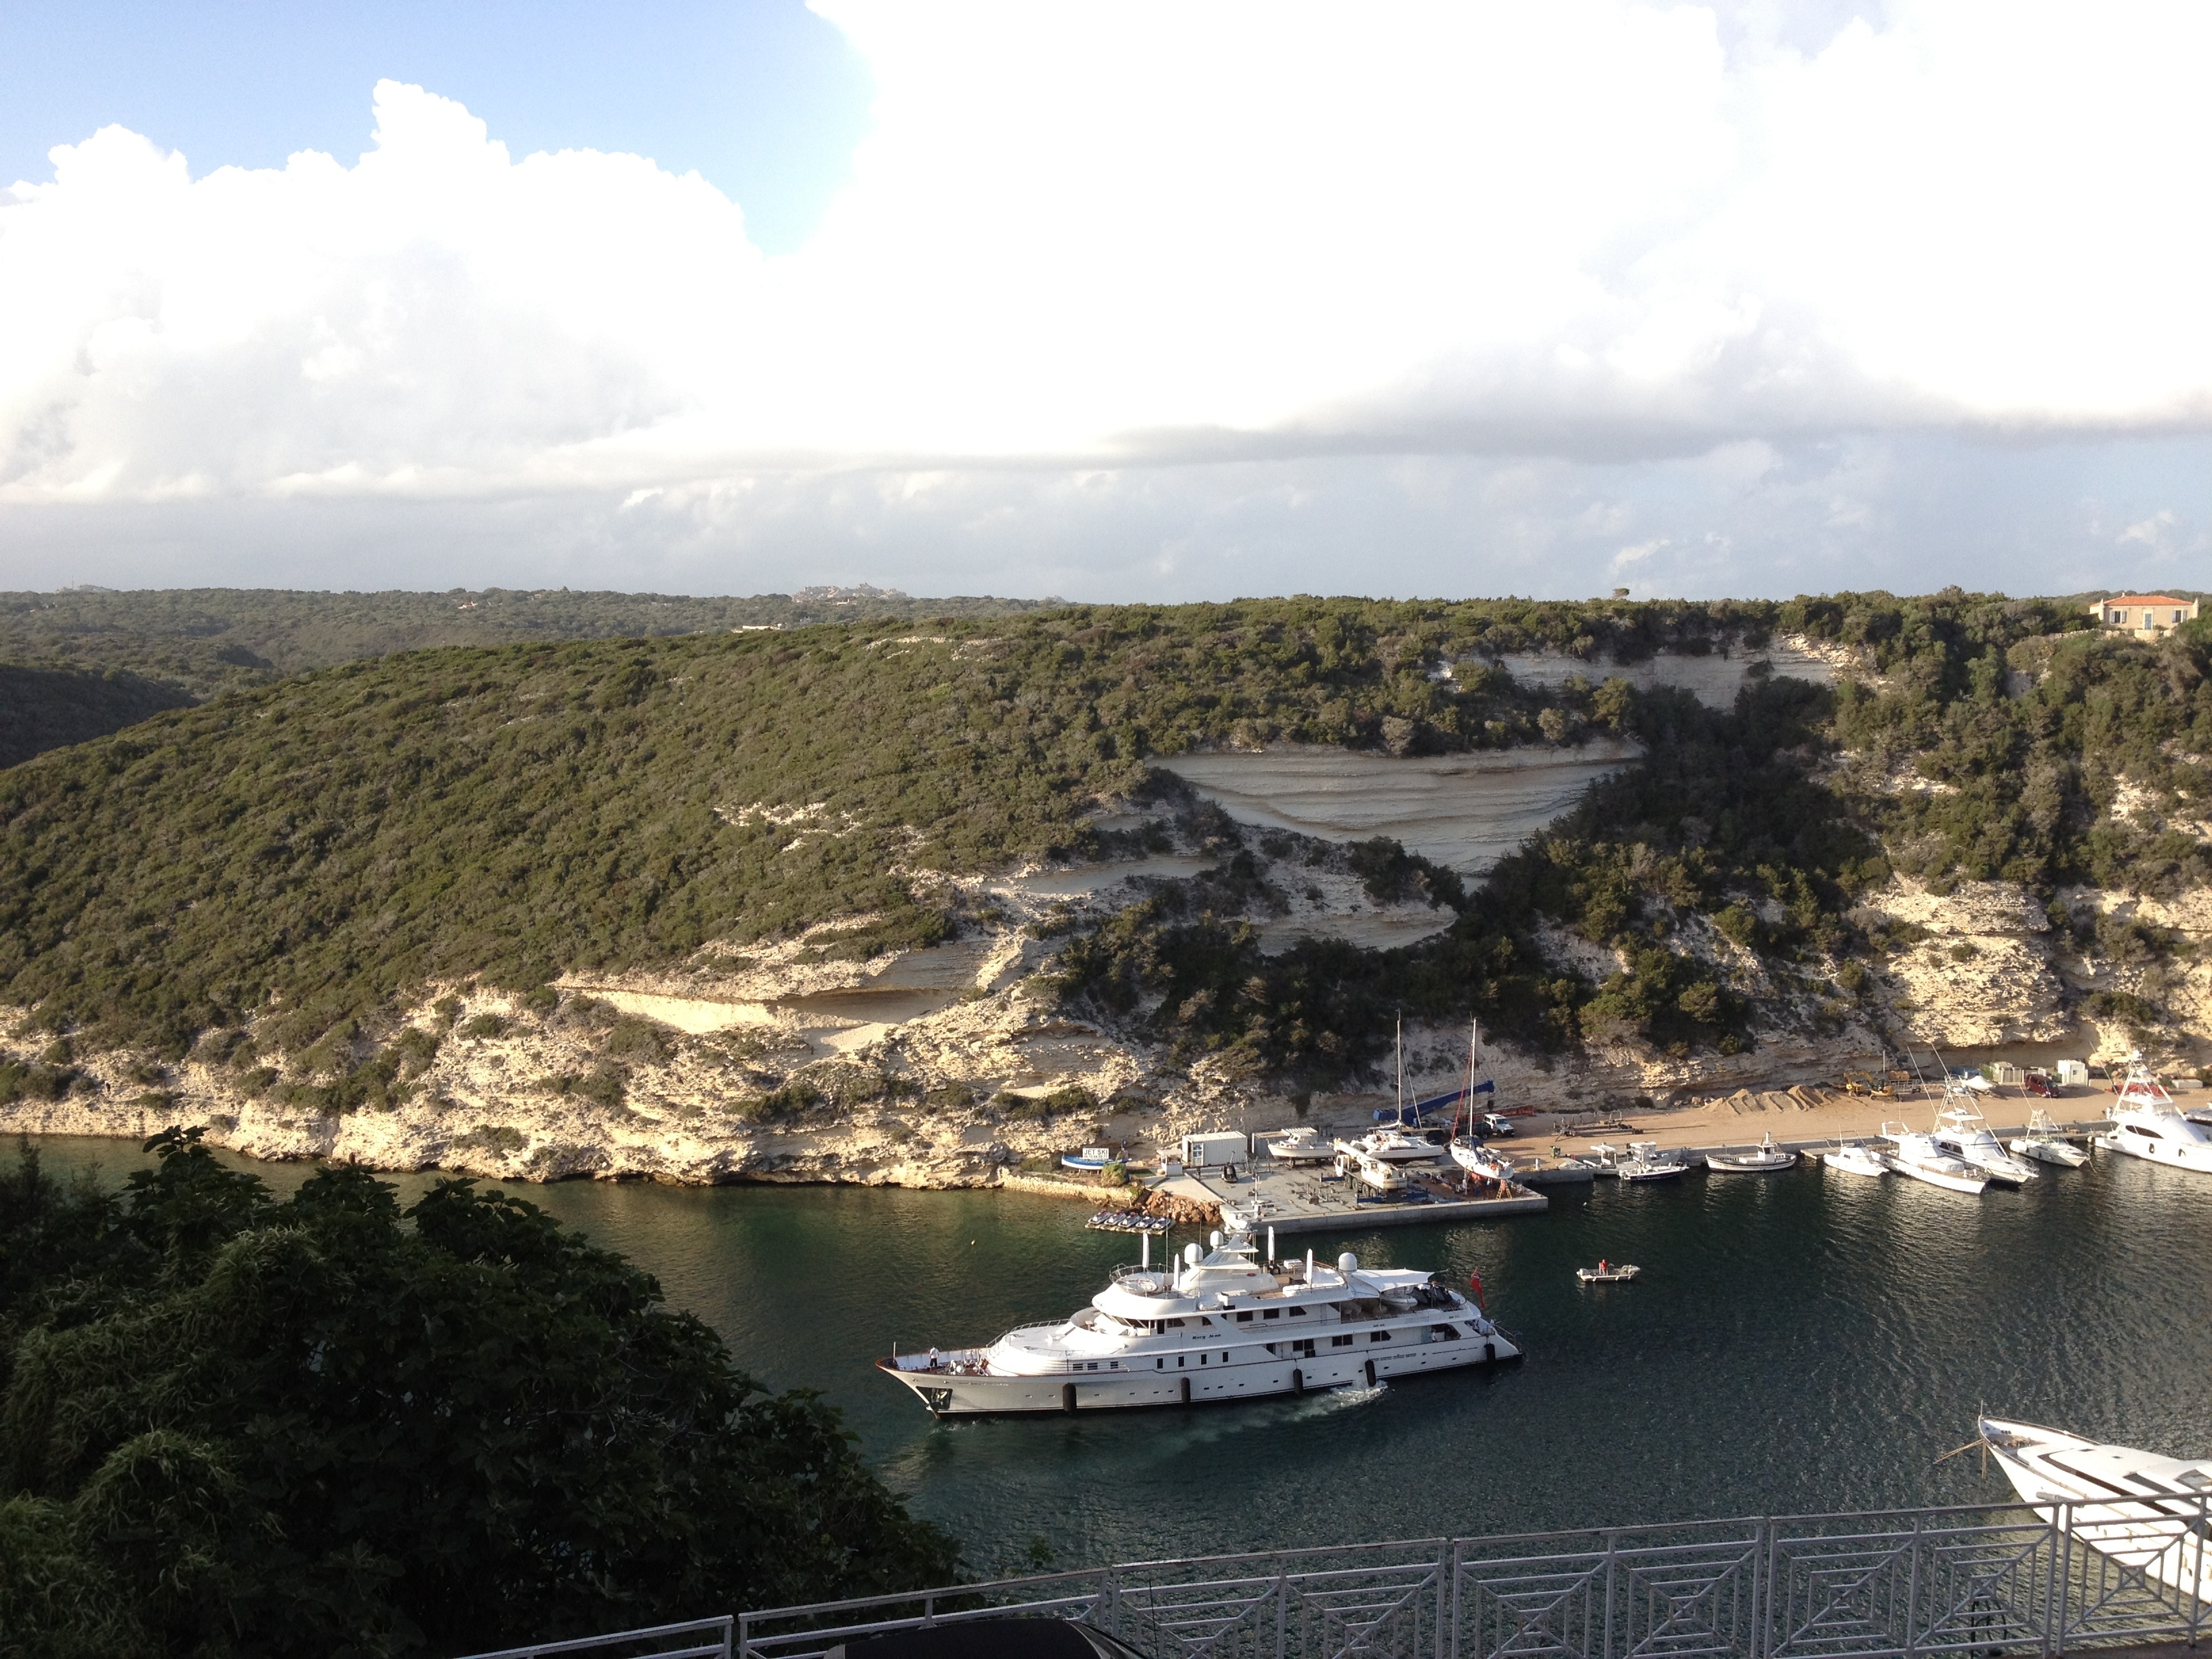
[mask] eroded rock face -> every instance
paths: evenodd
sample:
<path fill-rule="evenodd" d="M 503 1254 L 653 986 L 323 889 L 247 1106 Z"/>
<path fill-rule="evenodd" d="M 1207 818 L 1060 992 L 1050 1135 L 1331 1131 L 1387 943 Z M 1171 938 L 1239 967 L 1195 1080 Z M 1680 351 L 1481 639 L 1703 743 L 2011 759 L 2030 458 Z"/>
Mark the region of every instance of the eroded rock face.
<path fill-rule="evenodd" d="M 2014 883 L 1966 883 L 1940 896 L 1906 878 L 1896 878 L 1863 908 L 1902 943 L 1879 964 L 1876 981 L 1900 1033 L 1921 1042 L 1952 1048 L 2056 1042 L 2066 1036 L 2075 1025 L 2058 968 L 2051 925 L 2041 905 Z"/>

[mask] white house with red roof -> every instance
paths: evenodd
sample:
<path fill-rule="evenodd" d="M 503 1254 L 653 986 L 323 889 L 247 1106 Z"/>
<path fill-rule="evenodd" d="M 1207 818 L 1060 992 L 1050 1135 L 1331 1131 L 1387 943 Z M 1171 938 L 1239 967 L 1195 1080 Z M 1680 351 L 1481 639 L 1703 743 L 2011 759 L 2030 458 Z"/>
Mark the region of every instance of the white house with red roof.
<path fill-rule="evenodd" d="M 2200 601 L 2165 595 L 2123 594 L 2093 603 L 2087 608 L 2108 629 L 2125 631 L 2140 639 L 2154 640 L 2200 615 Z"/>

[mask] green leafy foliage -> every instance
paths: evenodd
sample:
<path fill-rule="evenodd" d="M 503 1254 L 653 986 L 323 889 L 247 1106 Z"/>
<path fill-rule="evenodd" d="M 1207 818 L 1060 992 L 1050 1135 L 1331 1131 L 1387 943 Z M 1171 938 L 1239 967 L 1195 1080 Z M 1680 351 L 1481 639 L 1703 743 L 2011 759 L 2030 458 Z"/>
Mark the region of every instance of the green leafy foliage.
<path fill-rule="evenodd" d="M 153 1143 L 162 1159 L 118 1194 L 52 1183 L 27 1146 L 0 1196 L 0 1650 L 44 1655 L 401 1654 L 461 1650 L 947 1579 L 958 1567 L 951 1540 L 918 1521 L 861 1465 L 832 1411 L 805 1393 L 769 1395 L 735 1369 L 711 1330 L 665 1308 L 653 1280 L 519 1200 L 449 1181 L 402 1212 L 391 1188 L 352 1169 L 324 1170 L 283 1203 L 174 1131 Z"/>

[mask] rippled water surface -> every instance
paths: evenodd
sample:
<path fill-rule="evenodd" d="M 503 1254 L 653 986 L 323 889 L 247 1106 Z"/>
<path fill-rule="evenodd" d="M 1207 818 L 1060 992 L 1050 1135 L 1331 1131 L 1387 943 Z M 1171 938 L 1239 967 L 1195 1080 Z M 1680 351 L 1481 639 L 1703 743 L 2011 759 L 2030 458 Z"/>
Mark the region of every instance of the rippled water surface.
<path fill-rule="evenodd" d="M 1138 1413 L 937 1425 L 870 1363 L 893 1346 L 962 1345 L 1080 1306 L 1137 1241 L 1085 1231 L 1079 1206 L 1024 1194 L 568 1183 L 524 1194 L 658 1274 L 672 1299 L 710 1321 L 764 1382 L 823 1390 L 918 1510 L 953 1525 L 987 1567 L 1041 1536 L 1069 1564 L 1250 1547 L 2009 1498 L 2000 1475 L 1936 1455 L 1968 1439 L 1979 1408 L 2185 1455 L 2212 1452 L 2212 1180 L 2102 1155 L 2081 1171 L 2053 1171 L 2028 1191 L 1966 1198 L 1893 1177 L 1876 1182 L 1808 1165 L 1777 1176 L 1704 1176 L 1657 1188 L 1601 1183 L 1534 1218 L 1297 1238 L 1376 1264 L 1482 1275 L 1492 1313 L 1529 1348 L 1522 1365 L 1410 1380 L 1362 1393 Z M 49 1140 L 48 1159 L 119 1173 L 141 1161 L 125 1143 Z M 1632 1285 L 1580 1287 L 1571 1272 L 1602 1255 L 1645 1268 Z M 305 1167 L 261 1165 L 271 1184 L 289 1189 Z"/>

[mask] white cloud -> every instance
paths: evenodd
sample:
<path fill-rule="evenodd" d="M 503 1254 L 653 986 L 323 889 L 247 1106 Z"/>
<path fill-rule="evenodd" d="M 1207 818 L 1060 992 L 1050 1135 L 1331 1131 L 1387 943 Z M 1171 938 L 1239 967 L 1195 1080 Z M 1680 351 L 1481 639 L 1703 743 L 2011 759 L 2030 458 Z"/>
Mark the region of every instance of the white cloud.
<path fill-rule="evenodd" d="M 576 151 L 516 159 L 459 105 L 390 82 L 377 86 L 374 143 L 354 165 L 303 153 L 281 170 L 190 175 L 185 160 L 113 127 L 56 152 L 56 177 L 0 198 L 0 504 L 605 495 L 640 526 L 683 514 L 772 515 L 805 477 L 810 523 L 893 512 L 987 543 L 1009 520 L 1128 524 L 1132 502 L 1164 498 L 1149 462 L 1224 465 L 1148 556 L 1188 570 L 1196 546 L 1279 547 L 1326 517 L 1340 478 L 1279 465 L 1303 455 L 1511 456 L 1466 470 L 1385 469 L 1399 512 L 1419 517 L 1437 490 L 1519 546 L 1582 532 L 1692 560 L 1707 531 L 1623 496 L 1638 457 L 1705 457 L 1664 476 L 1680 498 L 1776 501 L 1824 534 L 1871 536 L 1890 521 L 1893 451 L 1860 445 L 1861 464 L 1786 465 L 1848 433 L 2083 435 L 2212 426 L 2212 223 L 2197 212 L 2212 167 L 2212 107 L 2196 80 L 2212 48 L 2212 10 L 2191 5 L 1895 3 L 1873 21 L 1846 8 L 1659 7 L 1602 0 L 1340 6 L 1269 1 L 1067 5 L 819 0 L 870 61 L 879 105 L 848 190 L 798 253 L 766 259 L 746 240 L 740 206 L 638 158 Z M 1042 467 L 1033 484 L 975 471 Z"/>

